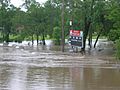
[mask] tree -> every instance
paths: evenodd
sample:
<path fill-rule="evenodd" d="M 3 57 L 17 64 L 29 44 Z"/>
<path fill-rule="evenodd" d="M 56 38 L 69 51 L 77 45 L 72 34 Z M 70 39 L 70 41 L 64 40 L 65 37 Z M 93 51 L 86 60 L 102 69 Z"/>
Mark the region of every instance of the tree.
<path fill-rule="evenodd" d="M 115 0 L 109 0 L 109 4 L 108 2 L 109 8 L 108 7 L 109 11 L 109 15 L 105 17 L 108 19 L 112 21 L 113 22 L 113 26 L 108 35 L 109 39 L 115 41 L 117 39 L 119 39 L 120 35 L 120 16 L 119 18 L 120 14 L 120 1 L 118 0 L 113 1 Z M 113 33 L 115 33 L 114 35 L 113 37 Z"/>
<path fill-rule="evenodd" d="M 10 40 L 9 41 L 9 36 L 11 32 L 12 23 L 11 20 L 15 13 L 14 10 L 14 6 L 12 5 L 10 5 L 10 0 L 4 0 L 0 1 L 1 8 L 0 9 L 0 19 L 1 17 L 0 21 L 1 19 L 0 23 L 0 27 L 1 27 L 5 28 L 2 30 L 3 37 L 3 41 L 9 42 Z"/>
<path fill-rule="evenodd" d="M 55 43 L 56 45 L 60 45 L 60 40 L 61 36 L 60 32 L 61 34 L 61 28 L 59 27 L 54 27 L 53 32 L 53 38 L 55 39 Z"/>
<path fill-rule="evenodd" d="M 108 35 L 109 40 L 111 40 L 117 43 L 115 43 L 116 47 L 116 55 L 119 60 L 120 58 L 120 0 L 108 0 L 108 5 L 109 15 L 108 15 L 105 17 L 113 22 L 113 26 Z"/>

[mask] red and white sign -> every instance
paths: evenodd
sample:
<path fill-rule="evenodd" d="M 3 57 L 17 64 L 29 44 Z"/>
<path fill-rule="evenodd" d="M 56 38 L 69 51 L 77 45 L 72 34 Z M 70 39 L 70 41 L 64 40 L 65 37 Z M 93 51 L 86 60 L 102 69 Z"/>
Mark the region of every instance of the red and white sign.
<path fill-rule="evenodd" d="M 70 30 L 70 36 L 78 36 L 79 38 L 80 34 L 80 30 Z"/>
<path fill-rule="evenodd" d="M 71 45 L 74 46 L 83 47 L 83 31 L 77 30 L 70 30 L 70 35 L 69 40 Z"/>

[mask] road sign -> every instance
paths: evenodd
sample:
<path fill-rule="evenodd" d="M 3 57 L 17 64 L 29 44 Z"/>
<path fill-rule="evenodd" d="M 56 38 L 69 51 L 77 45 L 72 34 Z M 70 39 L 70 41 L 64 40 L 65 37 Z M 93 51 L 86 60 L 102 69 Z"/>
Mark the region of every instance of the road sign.
<path fill-rule="evenodd" d="M 77 46 L 82 48 L 83 46 L 83 31 L 77 30 L 70 30 L 70 34 L 69 41 L 72 46 Z"/>

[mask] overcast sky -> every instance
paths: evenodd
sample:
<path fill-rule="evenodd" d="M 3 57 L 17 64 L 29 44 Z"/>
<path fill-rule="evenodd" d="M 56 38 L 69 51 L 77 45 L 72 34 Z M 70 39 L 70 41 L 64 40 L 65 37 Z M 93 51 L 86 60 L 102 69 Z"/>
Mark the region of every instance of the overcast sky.
<path fill-rule="evenodd" d="M 11 3 L 15 5 L 16 7 L 20 7 L 18 6 L 22 5 L 23 1 L 21 0 L 11 0 Z M 43 3 L 48 0 L 36 0 L 38 2 Z"/>

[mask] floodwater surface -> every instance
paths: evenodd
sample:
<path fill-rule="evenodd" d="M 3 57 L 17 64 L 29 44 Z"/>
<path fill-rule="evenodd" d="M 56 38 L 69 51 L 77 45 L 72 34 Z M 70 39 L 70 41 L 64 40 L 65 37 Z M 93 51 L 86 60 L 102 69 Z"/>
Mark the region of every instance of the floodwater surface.
<path fill-rule="evenodd" d="M 36 47 L 17 48 L 13 47 L 0 47 L 0 90 L 120 90 L 120 66 L 119 61 L 111 60 L 110 56 L 101 55 L 99 52 L 97 54 L 93 49 L 94 53 L 92 54 L 82 55 L 79 53 L 70 53 L 68 52 L 64 53 L 53 51 L 46 51 L 39 49 Z"/>

